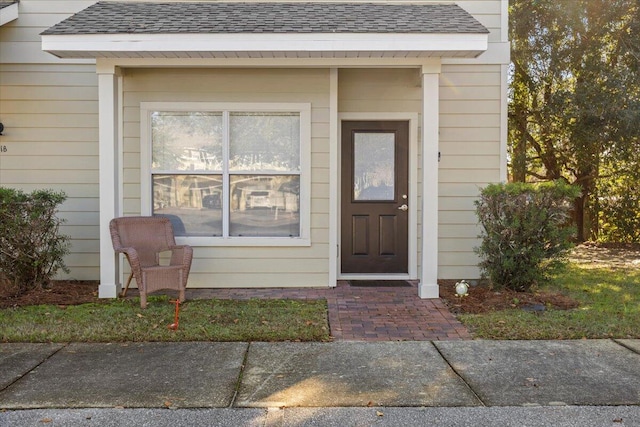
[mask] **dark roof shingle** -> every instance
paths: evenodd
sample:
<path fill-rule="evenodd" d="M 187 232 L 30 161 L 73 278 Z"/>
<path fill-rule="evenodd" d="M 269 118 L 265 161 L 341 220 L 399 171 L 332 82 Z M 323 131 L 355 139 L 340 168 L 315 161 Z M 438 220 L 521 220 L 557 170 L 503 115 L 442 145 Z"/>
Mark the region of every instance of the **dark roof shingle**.
<path fill-rule="evenodd" d="M 177 33 L 374 33 L 466 33 L 485 34 L 489 31 L 467 12 L 455 4 L 316 3 L 312 2 L 282 3 L 252 2 L 235 3 L 213 2 L 103 2 L 96 3 L 45 31 L 41 35 L 125 34 L 136 33 L 158 34 Z"/>
<path fill-rule="evenodd" d="M 4 0 L 0 0 L 0 9 L 2 9 L 4 8 L 12 5 L 18 3 L 18 0 L 10 0 L 12 1 Z"/>

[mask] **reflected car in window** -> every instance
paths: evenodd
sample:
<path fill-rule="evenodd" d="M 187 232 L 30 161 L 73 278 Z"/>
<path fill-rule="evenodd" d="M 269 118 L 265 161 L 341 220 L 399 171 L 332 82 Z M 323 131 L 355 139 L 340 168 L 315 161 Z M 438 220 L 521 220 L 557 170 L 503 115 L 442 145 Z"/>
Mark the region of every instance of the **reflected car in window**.
<path fill-rule="evenodd" d="M 269 191 L 252 191 L 247 195 L 246 200 L 246 209 L 263 208 L 271 208 L 270 195 Z"/>

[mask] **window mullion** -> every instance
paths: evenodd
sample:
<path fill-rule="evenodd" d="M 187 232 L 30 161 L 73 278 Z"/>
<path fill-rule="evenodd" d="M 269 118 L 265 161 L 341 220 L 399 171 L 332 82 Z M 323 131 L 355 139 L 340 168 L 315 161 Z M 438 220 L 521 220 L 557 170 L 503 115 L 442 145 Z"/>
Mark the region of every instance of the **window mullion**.
<path fill-rule="evenodd" d="M 229 118 L 230 116 L 229 111 L 223 111 L 223 160 L 222 169 L 223 193 L 222 219 L 223 238 L 229 238 L 230 203 L 230 189 L 229 166 L 229 155 L 230 133 Z"/>

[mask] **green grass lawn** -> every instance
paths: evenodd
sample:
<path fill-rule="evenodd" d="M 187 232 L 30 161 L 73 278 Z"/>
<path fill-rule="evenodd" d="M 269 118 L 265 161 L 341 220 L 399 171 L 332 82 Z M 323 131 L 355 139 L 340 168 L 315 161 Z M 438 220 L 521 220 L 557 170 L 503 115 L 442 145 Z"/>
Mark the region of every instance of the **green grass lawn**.
<path fill-rule="evenodd" d="M 150 297 L 148 308 L 141 310 L 138 299 L 122 300 L 62 307 L 51 305 L 28 306 L 21 308 L 0 309 L 0 342 L 110 342 L 133 341 L 321 341 L 329 339 L 326 301 L 264 300 L 194 300 L 183 303 L 180 308 L 179 327 L 175 332 L 167 327 L 174 322 L 175 305 L 171 304 L 168 297 Z"/>
<path fill-rule="evenodd" d="M 517 309 L 507 310 L 475 315 L 466 314 L 457 317 L 471 330 L 475 338 L 498 339 L 571 339 L 594 338 L 640 338 L 640 270 L 636 268 L 591 268 L 587 265 L 577 264 L 569 264 L 566 270 L 556 276 L 554 282 L 543 289 L 560 292 L 580 301 L 580 307 L 572 310 L 547 310 L 538 314 Z"/>

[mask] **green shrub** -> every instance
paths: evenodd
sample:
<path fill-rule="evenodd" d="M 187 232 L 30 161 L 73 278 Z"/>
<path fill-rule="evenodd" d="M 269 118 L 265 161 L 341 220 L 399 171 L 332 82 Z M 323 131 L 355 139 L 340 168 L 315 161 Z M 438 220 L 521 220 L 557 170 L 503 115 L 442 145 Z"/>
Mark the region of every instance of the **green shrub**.
<path fill-rule="evenodd" d="M 598 213 L 599 231 L 598 240 L 603 242 L 628 243 L 640 243 L 640 172 L 635 164 L 627 170 L 617 171 L 599 179 L 597 183 L 597 198 L 594 198 L 594 203 Z"/>
<path fill-rule="evenodd" d="M 556 182 L 535 184 L 525 183 L 491 184 L 483 189 L 479 199 L 475 202 L 478 219 L 484 230 L 480 235 L 481 245 L 475 249 L 482 261 L 479 265 L 484 276 L 489 278 L 495 288 L 506 288 L 518 291 L 527 291 L 545 280 L 553 269 L 563 264 L 563 256 L 571 247 L 575 230 L 568 226 L 572 207 L 571 201 L 580 194 L 579 188 L 558 181 Z"/>
<path fill-rule="evenodd" d="M 37 190 L 27 194 L 19 190 L 0 187 L 0 272 L 4 278 L 4 282 L 19 294 L 38 287 L 46 287 L 59 270 L 68 271 L 63 259 L 69 250 L 69 237 L 59 234 L 59 228 L 63 221 L 56 217 L 57 208 L 66 198 L 65 193 L 48 190 Z"/>

